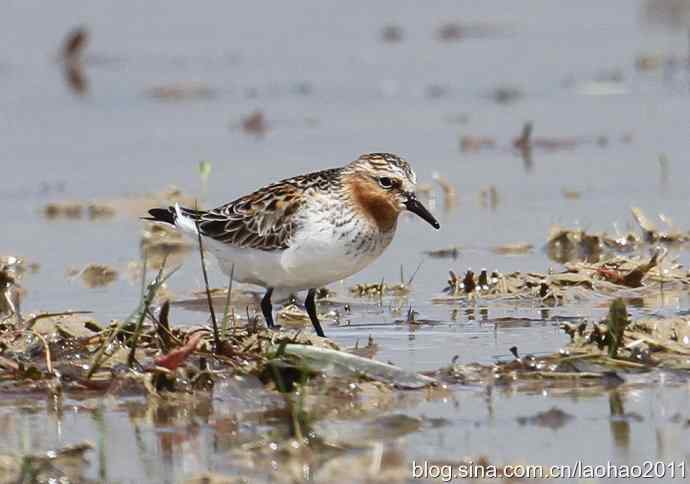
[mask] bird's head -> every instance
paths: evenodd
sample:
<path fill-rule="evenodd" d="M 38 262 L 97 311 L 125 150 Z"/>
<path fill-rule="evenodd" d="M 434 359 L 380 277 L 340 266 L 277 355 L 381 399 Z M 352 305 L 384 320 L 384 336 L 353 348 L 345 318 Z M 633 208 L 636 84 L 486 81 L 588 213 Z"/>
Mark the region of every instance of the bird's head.
<path fill-rule="evenodd" d="M 362 155 L 347 166 L 345 179 L 347 187 L 351 194 L 355 203 L 368 217 L 374 221 L 381 230 L 388 231 L 394 227 L 398 216 L 402 211 L 407 210 L 416 214 L 437 229 L 441 226 L 431 213 L 417 200 L 415 192 L 416 184 L 416 176 L 408 162 L 396 155 L 388 153 L 371 153 Z"/>

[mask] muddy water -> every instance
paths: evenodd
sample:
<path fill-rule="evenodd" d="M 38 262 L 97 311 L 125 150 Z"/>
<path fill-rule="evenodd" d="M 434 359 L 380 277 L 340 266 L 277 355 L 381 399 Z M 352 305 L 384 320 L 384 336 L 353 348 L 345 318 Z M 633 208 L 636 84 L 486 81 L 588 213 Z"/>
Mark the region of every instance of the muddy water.
<path fill-rule="evenodd" d="M 638 53 L 688 55 L 685 33 L 647 24 L 637 1 L 585 2 L 564 6 L 542 0 L 518 6 L 494 2 L 443 2 L 432 5 L 380 1 L 362 8 L 338 2 L 232 5 L 217 1 L 202 8 L 167 2 L 102 6 L 68 2 L 49 7 L 37 2 L 9 3 L 0 19 L 0 124 L 3 134 L 1 193 L 5 228 L 0 250 L 41 263 L 40 272 L 26 276 L 26 310 L 91 309 L 103 321 L 128 315 L 139 298 L 139 285 L 125 277 L 127 264 L 139 258 L 140 221 L 122 214 L 106 221 L 45 221 L 39 214 L 42 205 L 55 200 L 109 199 L 157 191 L 171 183 L 196 196 L 202 192 L 197 163 L 212 160 L 212 173 L 204 198 L 206 205 L 220 204 L 270 181 L 298 173 L 342 164 L 367 151 L 395 151 L 409 158 L 424 182 L 436 171 L 458 188 L 459 204 L 446 212 L 438 189 L 434 209 L 443 227 L 439 233 L 417 220 L 404 218 L 395 242 L 379 261 L 344 284 L 398 279 L 401 260 L 408 274 L 424 259 L 405 309 L 411 304 L 421 317 L 439 322 L 413 330 L 393 322 L 405 316 L 389 311 L 393 301 L 353 317 L 351 326 L 328 328 L 328 334 L 344 347 L 373 336 L 380 348 L 377 358 L 419 371 L 440 368 L 457 355 L 462 363 L 506 358 L 511 345 L 526 353 L 553 352 L 567 341 L 557 328 L 559 317 L 600 317 L 606 309 L 605 300 L 551 309 L 479 302 L 469 307 L 429 303 L 443 289 L 448 269 L 544 270 L 556 266 L 541 249 L 552 223 L 611 231 L 631 225 L 630 206 L 641 206 L 648 214 L 665 213 L 681 228 L 690 227 L 687 151 L 688 72 L 676 67 L 641 73 L 634 68 Z M 459 387 L 450 397 L 408 405 L 407 414 L 445 421 L 441 426 L 429 425 L 401 440 L 387 439 L 384 445 L 400 448 L 405 458 L 483 456 L 498 462 L 565 463 L 580 456 L 589 462 L 686 459 L 689 450 L 682 425 L 687 419 L 687 385 L 665 374 L 648 385 L 582 395 L 577 390 L 508 392 Z M 7 437 L 0 445 L 1 450 L 42 449 L 86 439 L 107 450 L 107 460 L 91 454 L 90 475 L 119 482 L 176 481 L 205 467 L 228 471 L 221 421 L 246 415 L 231 392 L 219 392 L 207 408 L 176 418 L 157 415 L 136 419 L 145 403 L 63 401 L 57 414 L 55 402 L 6 400 L 0 411 Z M 92 34 L 84 64 L 88 93 L 79 96 L 67 86 L 56 55 L 65 32 L 82 22 Z M 535 136 L 596 140 L 605 136 L 607 143 L 587 142 L 566 150 L 536 151 L 527 163 L 510 147 L 525 121 L 533 121 Z M 65 271 L 93 262 L 108 264 L 122 271 L 118 282 L 105 288 L 87 289 Z M 205 86 L 211 96 L 165 102 L 147 95 L 148 89 L 180 82 Z M 558 430 L 519 424 L 517 419 L 555 406 L 576 417 Z M 202 286 L 197 258 L 189 257 L 169 288 L 183 296 Z M 682 294 L 638 307 L 635 312 L 669 315 L 688 309 L 688 298 Z M 459 42 L 438 41 L 437 28 L 452 21 L 468 22 L 476 32 Z M 260 138 L 238 129 L 241 118 L 258 109 L 265 113 L 270 130 Z M 461 135 L 495 137 L 497 147 L 467 154 L 459 150 Z M 531 242 L 536 250 L 521 256 L 497 256 L 490 247 L 514 242 Z M 463 247 L 456 261 L 428 259 L 421 252 L 453 245 Z M 513 103 L 496 103 L 491 92 L 504 87 L 517 89 L 522 95 Z M 404 30 L 401 43 L 381 42 L 381 28 L 397 24 Z M 480 204 L 479 190 L 493 184 L 500 198 L 494 208 Z M 200 315 L 178 310 L 176 322 L 199 322 Z M 611 416 L 611 398 L 622 400 L 626 415 Z M 578 200 L 565 199 L 563 188 L 582 192 Z M 213 269 L 211 285 L 224 286 L 224 278 Z M 261 432 L 260 419 L 246 432 Z M 659 156 L 667 158 L 667 171 L 660 169 Z"/>

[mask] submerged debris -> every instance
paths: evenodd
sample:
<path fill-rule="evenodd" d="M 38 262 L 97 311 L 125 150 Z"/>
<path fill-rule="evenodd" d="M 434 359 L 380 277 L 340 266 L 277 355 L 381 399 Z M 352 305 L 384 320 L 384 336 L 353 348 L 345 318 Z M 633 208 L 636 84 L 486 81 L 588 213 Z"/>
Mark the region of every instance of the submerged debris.
<path fill-rule="evenodd" d="M 63 74 L 68 87 L 75 93 L 79 95 L 87 94 L 88 89 L 88 82 L 84 73 L 84 58 L 83 53 L 87 45 L 89 38 L 89 34 L 85 27 L 78 27 L 67 34 L 60 53 L 60 57 L 63 67 Z"/>
<path fill-rule="evenodd" d="M 457 259 L 460 254 L 461 249 L 460 245 L 446 248 L 427 251 L 423 253 L 433 258 L 448 258 Z"/>
<path fill-rule="evenodd" d="M 552 226 L 546 244 L 546 252 L 549 258 L 555 261 L 563 263 L 574 261 L 598 262 L 606 250 L 622 253 L 631 252 L 639 246 L 639 239 L 636 235 L 631 233 L 615 238 L 609 236 L 604 233 L 589 233 L 582 229 L 568 229 L 557 226 Z"/>
<path fill-rule="evenodd" d="M 149 223 L 143 229 L 140 243 L 140 247 L 148 263 L 154 268 L 158 268 L 166 257 L 185 254 L 191 250 L 192 246 L 191 242 L 183 236 L 180 232 L 169 226 L 163 224 Z"/>
<path fill-rule="evenodd" d="M 470 38 L 482 38 L 499 35 L 505 32 L 500 26 L 482 23 L 448 22 L 441 25 L 437 30 L 436 35 L 438 40 L 444 42 L 450 42 L 459 41 Z"/>
<path fill-rule="evenodd" d="M 398 43 L 402 41 L 404 36 L 404 32 L 402 28 L 398 25 L 387 25 L 382 28 L 381 35 L 381 41 L 388 43 Z"/>
<path fill-rule="evenodd" d="M 205 84 L 197 82 L 178 82 L 176 83 L 153 87 L 146 91 L 147 96 L 163 101 L 178 101 L 194 99 L 210 99 L 215 95 L 215 91 Z"/>
<path fill-rule="evenodd" d="M 460 138 L 460 147 L 461 151 L 466 152 L 477 152 L 489 148 L 495 148 L 497 143 L 495 139 L 490 137 L 467 135 L 465 135 Z"/>
<path fill-rule="evenodd" d="M 114 269 L 106 265 L 100 264 L 89 264 L 74 274 L 80 276 L 86 287 L 90 288 L 103 287 L 108 285 L 118 279 L 118 272 Z"/>
<path fill-rule="evenodd" d="M 573 415 L 571 415 L 556 407 L 553 407 L 547 411 L 538 413 L 533 416 L 527 417 L 518 417 L 517 420 L 520 425 L 532 425 L 549 428 L 553 430 L 557 430 L 563 427 L 575 418 Z"/>
<path fill-rule="evenodd" d="M 98 201 L 76 201 L 50 202 L 43 207 L 41 212 L 44 217 L 51 220 L 68 219 L 87 219 L 92 221 L 110 219 L 119 213 L 140 217 L 147 214 L 147 210 L 153 206 L 162 206 L 177 203 L 188 206 L 194 206 L 196 200 L 184 194 L 177 187 L 171 186 L 157 193 L 147 194 L 135 197 Z"/>
<path fill-rule="evenodd" d="M 520 255 L 529 253 L 533 249 L 533 245 L 528 243 L 513 243 L 511 244 L 505 244 L 493 247 L 492 250 L 495 253 L 501 255 Z"/>
<path fill-rule="evenodd" d="M 511 104 L 519 100 L 524 96 L 524 92 L 520 89 L 516 87 L 512 86 L 501 86 L 492 90 L 489 96 L 491 98 L 498 104 Z"/>
<path fill-rule="evenodd" d="M 262 111 L 256 111 L 244 117 L 241 121 L 241 126 L 243 131 L 249 134 L 257 135 L 257 137 L 261 137 L 265 135 L 268 131 L 269 127 L 265 116 Z"/>

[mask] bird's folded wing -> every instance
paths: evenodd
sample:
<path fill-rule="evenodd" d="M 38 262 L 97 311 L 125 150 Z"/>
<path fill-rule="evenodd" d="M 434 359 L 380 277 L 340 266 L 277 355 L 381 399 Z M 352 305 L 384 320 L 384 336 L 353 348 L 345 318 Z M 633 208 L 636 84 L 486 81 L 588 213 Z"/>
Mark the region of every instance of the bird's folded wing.
<path fill-rule="evenodd" d="M 205 213 L 199 217 L 199 227 L 202 234 L 232 246 L 270 251 L 288 248 L 291 240 L 299 224 L 298 212 L 304 201 L 299 192 L 293 185 L 280 183 L 270 186 Z"/>

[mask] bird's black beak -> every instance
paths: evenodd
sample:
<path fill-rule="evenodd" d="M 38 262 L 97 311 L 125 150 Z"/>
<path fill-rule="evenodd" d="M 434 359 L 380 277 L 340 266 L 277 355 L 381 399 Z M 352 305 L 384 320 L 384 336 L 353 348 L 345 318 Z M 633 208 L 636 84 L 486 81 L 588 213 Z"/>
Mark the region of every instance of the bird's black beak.
<path fill-rule="evenodd" d="M 407 195 L 407 199 L 405 203 L 406 209 L 411 212 L 416 214 L 435 228 L 438 229 L 440 228 L 440 224 L 424 205 L 418 201 L 414 193 L 410 193 Z"/>

